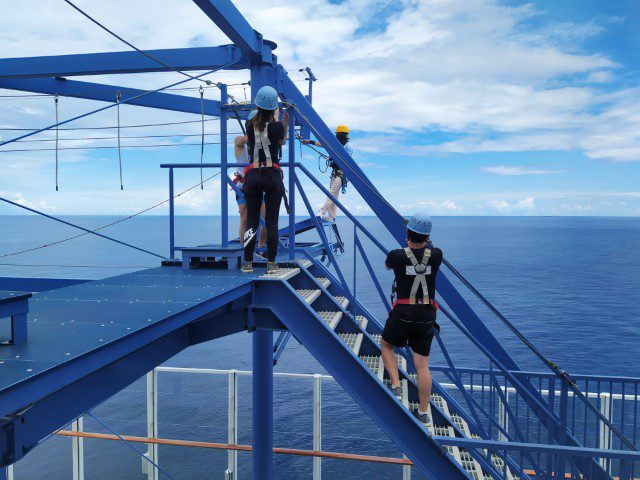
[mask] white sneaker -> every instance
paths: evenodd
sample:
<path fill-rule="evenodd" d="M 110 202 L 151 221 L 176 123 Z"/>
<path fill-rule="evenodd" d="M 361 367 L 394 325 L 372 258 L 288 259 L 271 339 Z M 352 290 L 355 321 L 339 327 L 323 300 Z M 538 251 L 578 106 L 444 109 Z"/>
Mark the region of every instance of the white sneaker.
<path fill-rule="evenodd" d="M 320 217 L 324 220 L 329 222 L 333 222 L 334 220 L 334 218 L 326 211 L 322 211 Z"/>

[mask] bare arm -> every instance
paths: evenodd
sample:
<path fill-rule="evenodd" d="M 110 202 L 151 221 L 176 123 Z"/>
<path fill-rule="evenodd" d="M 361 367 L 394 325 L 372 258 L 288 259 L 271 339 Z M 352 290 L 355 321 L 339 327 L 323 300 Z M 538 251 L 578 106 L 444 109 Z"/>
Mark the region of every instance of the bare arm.
<path fill-rule="evenodd" d="M 234 147 L 234 152 L 236 160 L 237 162 L 237 160 L 243 152 L 246 145 L 248 141 L 248 139 L 246 135 L 240 135 L 235 138 Z"/>
<path fill-rule="evenodd" d="M 281 141 L 281 145 L 285 145 L 287 141 L 288 137 L 288 133 L 290 120 L 289 115 L 287 111 L 284 111 L 282 121 L 285 131 L 284 137 Z"/>

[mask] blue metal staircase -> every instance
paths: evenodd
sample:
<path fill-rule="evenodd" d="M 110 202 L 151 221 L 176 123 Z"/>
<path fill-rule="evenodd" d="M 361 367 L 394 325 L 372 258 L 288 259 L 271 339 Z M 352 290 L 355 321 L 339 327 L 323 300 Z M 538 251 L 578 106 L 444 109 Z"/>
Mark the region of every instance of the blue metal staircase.
<path fill-rule="evenodd" d="M 276 275 L 262 276 L 255 286 L 252 309 L 257 312 L 267 310 L 277 317 L 293 335 L 336 379 L 340 384 L 378 424 L 428 478 L 469 478 L 478 480 L 505 478 L 512 480 L 519 478 L 513 475 L 509 466 L 505 469 L 503 459 L 497 455 L 487 458 L 475 451 L 473 455 L 464 448 L 440 445 L 435 437 L 460 437 L 479 438 L 469 417 L 444 390 L 435 385 L 431 406 L 435 426 L 428 428 L 415 419 L 409 410 L 416 407 L 418 395 L 415 375 L 409 374 L 405 357 L 398 355 L 402 378 L 403 400 L 399 402 L 388 388 L 380 348 L 380 326 L 362 306 L 357 307 L 362 314 L 354 315 L 349 309 L 349 300 L 344 294 L 344 290 L 318 261 L 301 260 L 298 268 L 286 268 Z M 263 281 L 268 278 L 281 280 L 285 283 Z"/>

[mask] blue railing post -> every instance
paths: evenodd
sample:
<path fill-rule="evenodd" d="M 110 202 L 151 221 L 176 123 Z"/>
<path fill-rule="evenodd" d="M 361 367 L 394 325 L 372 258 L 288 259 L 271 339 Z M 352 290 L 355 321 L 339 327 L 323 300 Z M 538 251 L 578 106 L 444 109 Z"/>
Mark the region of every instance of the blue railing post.
<path fill-rule="evenodd" d="M 227 246 L 229 237 L 228 226 L 228 197 L 226 181 L 223 180 L 227 178 L 228 165 L 227 124 L 227 112 L 226 108 L 222 108 L 220 118 L 220 134 L 221 156 L 221 180 L 220 184 L 221 192 L 221 242 L 223 246 Z M 227 89 L 227 85 L 222 83 L 218 85 L 221 93 L 221 104 L 226 107 L 228 100 Z"/>
<path fill-rule="evenodd" d="M 169 227 L 170 231 L 169 233 L 170 253 L 170 258 L 173 259 L 175 258 L 175 239 L 174 200 L 174 171 L 172 167 L 169 170 Z"/>
<path fill-rule="evenodd" d="M 269 330 L 257 330 L 252 333 L 253 353 L 253 410 L 252 414 L 253 428 L 253 480 L 272 480 L 273 440 L 273 332 Z"/>
<path fill-rule="evenodd" d="M 358 239 L 357 232 L 357 227 L 354 223 L 354 232 L 353 263 L 353 287 L 352 291 L 353 293 L 354 299 L 356 298 L 357 276 L 357 254 L 356 243 Z M 356 315 L 356 302 L 354 301 L 352 304 L 352 313 L 355 318 Z"/>
<path fill-rule="evenodd" d="M 288 186 L 289 193 L 288 197 L 290 210 L 289 215 L 289 260 L 293 261 L 295 258 L 295 177 L 296 173 L 295 168 L 295 117 L 292 109 L 290 109 L 289 140 L 289 179 Z"/>

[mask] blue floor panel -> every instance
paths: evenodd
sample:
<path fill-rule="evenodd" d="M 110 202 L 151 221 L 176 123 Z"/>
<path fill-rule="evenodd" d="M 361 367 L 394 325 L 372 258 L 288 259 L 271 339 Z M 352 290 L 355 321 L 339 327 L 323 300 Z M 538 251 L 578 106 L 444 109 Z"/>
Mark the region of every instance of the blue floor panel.
<path fill-rule="evenodd" d="M 156 267 L 105 279 L 34 294 L 29 302 L 30 310 L 28 317 L 28 342 L 18 345 L 0 345 L 0 401 L 4 391 L 52 369 L 66 366 L 82 356 L 116 344 L 128 336 L 159 324 L 211 300 L 223 298 L 230 292 L 249 285 L 256 275 L 244 275 L 239 272 L 220 269 L 183 269 L 179 267 Z"/>

